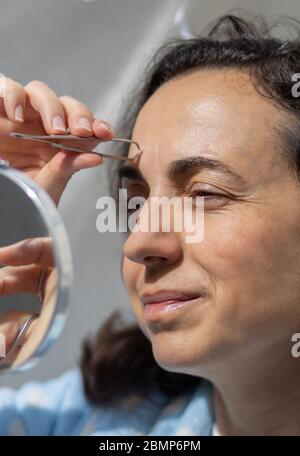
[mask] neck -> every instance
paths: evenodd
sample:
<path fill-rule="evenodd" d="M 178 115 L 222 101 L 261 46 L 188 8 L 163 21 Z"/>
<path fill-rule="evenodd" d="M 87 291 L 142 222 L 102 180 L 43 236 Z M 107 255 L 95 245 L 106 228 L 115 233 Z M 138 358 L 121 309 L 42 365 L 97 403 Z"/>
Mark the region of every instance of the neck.
<path fill-rule="evenodd" d="M 233 366 L 223 366 L 222 372 L 214 373 L 210 379 L 214 386 L 213 400 L 215 417 L 220 433 L 224 435 L 300 435 L 300 389 L 299 385 L 300 371 L 300 359 L 291 357 L 290 347 L 281 352 L 281 357 L 277 352 L 275 361 L 274 351 L 262 356 L 255 356 L 252 362 L 247 358 Z"/>

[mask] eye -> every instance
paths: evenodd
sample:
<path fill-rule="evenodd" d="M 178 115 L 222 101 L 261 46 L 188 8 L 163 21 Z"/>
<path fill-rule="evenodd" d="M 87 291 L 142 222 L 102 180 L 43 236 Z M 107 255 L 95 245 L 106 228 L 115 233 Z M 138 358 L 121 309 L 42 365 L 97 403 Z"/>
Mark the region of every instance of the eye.
<path fill-rule="evenodd" d="M 134 214 L 134 213 L 138 214 L 140 210 L 144 204 L 146 200 L 145 196 L 141 194 L 129 194 L 126 200 L 126 210 L 128 215 Z"/>
<path fill-rule="evenodd" d="M 204 199 L 204 207 L 208 209 L 209 208 L 219 207 L 224 205 L 228 203 L 230 199 L 229 195 L 212 191 L 203 190 L 199 189 L 194 189 L 196 190 L 191 191 L 190 196 L 193 198 L 195 198 L 193 202 L 195 208 L 196 204 L 196 198 L 194 197 L 203 197 Z"/>
<path fill-rule="evenodd" d="M 141 203 L 137 203 L 135 208 L 129 208 L 128 205 L 129 200 L 127 200 L 127 214 L 130 215 L 134 213 L 139 211 L 141 209 L 142 205 Z"/>
<path fill-rule="evenodd" d="M 127 193 L 123 193 L 124 197 L 123 201 L 126 205 L 127 210 L 128 214 L 132 213 L 139 210 L 147 196 L 148 192 L 146 188 L 142 185 L 138 183 L 129 183 L 129 185 L 126 185 L 126 181 L 123 185 L 119 186 L 119 191 L 124 191 Z M 132 201 L 132 207 L 128 209 L 128 203 L 129 205 L 130 201 Z"/>
<path fill-rule="evenodd" d="M 222 194 L 210 192 L 206 191 L 196 190 L 190 193 L 193 198 L 195 196 L 204 197 L 207 199 L 213 199 L 226 198 L 226 195 L 222 195 Z"/>

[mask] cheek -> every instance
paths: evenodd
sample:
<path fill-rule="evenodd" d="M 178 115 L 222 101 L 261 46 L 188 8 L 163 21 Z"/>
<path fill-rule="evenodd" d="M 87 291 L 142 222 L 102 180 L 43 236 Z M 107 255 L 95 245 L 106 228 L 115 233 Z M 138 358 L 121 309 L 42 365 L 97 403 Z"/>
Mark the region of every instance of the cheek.
<path fill-rule="evenodd" d="M 266 333 L 275 337 L 285 328 L 288 332 L 294 325 L 300 323 L 295 321 L 295 311 L 298 305 L 300 290 L 300 282 L 296 274 L 300 267 L 300 253 L 295 254 L 295 249 L 300 252 L 295 244 L 300 244 L 300 238 L 297 232 L 294 222 L 289 223 L 284 217 L 285 222 L 281 227 L 276 218 L 265 213 L 251 218 L 238 217 L 232 214 L 227 217 L 220 217 L 217 224 L 217 214 L 209 219 L 206 228 L 203 242 L 192 253 L 194 262 L 198 263 L 205 272 L 214 292 L 213 300 L 214 308 L 213 323 L 226 337 L 233 338 L 234 333 L 238 339 L 255 336 L 265 340 Z"/>
<path fill-rule="evenodd" d="M 278 230 L 278 226 L 273 221 L 274 219 L 265 215 L 264 217 L 256 216 L 249 217 L 233 214 L 219 215 L 215 215 L 207 218 L 205 225 L 204 239 L 193 252 L 194 258 L 210 274 L 211 278 L 219 281 L 226 280 L 240 280 L 241 276 L 245 280 L 244 285 L 252 281 L 253 277 L 262 276 L 264 281 L 273 277 L 274 272 L 282 270 L 282 260 L 286 266 L 287 252 L 287 234 L 286 230 Z"/>
<path fill-rule="evenodd" d="M 148 328 L 144 321 L 143 310 L 142 306 L 136 291 L 138 281 L 141 276 L 142 278 L 142 270 L 144 266 L 138 263 L 136 263 L 123 256 L 122 261 L 122 275 L 124 284 L 127 290 L 128 295 L 130 300 L 132 310 L 135 315 L 136 322 L 140 329 L 150 341 L 150 336 Z"/>
<path fill-rule="evenodd" d="M 133 262 L 123 255 L 121 263 L 121 274 L 124 284 L 126 287 L 130 296 L 131 296 L 135 295 L 138 278 L 143 267 L 141 264 Z"/>

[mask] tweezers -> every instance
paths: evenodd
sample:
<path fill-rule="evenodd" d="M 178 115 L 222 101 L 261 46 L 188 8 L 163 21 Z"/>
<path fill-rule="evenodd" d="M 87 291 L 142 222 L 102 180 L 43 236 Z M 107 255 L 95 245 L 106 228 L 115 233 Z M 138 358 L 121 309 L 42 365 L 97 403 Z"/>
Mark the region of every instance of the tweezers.
<path fill-rule="evenodd" d="M 35 314 L 27 317 L 21 328 L 18 333 L 13 343 L 6 354 L 1 360 L 0 358 L 0 369 L 6 369 L 12 365 L 12 364 L 9 360 L 9 358 L 16 349 L 17 347 L 21 347 L 24 341 L 27 331 L 33 320 L 37 319 L 40 315 L 41 314 Z"/>
<path fill-rule="evenodd" d="M 72 151 L 80 153 L 94 153 L 106 158 L 117 160 L 128 160 L 132 161 L 142 152 L 141 148 L 137 142 L 132 140 L 120 138 L 114 138 L 110 140 L 106 140 L 105 142 L 111 141 L 120 142 L 132 143 L 138 148 L 138 152 L 132 157 L 123 156 L 117 155 L 106 154 L 101 152 L 92 150 L 88 150 L 62 144 L 55 142 L 50 141 L 53 140 L 79 140 L 83 141 L 99 139 L 100 142 L 101 140 L 95 136 L 87 137 L 81 137 L 69 134 L 65 135 L 32 135 L 13 132 L 9 132 L 9 136 L 18 139 L 25 139 L 29 140 L 42 142 L 59 149 Z"/>

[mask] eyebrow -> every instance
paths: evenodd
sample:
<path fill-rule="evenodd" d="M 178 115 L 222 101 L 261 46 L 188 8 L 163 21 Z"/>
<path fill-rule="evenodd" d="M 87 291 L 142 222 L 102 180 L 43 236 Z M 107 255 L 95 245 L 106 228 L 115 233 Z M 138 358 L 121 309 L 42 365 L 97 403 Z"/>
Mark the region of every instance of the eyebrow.
<path fill-rule="evenodd" d="M 204 169 L 212 169 L 221 172 L 234 180 L 237 184 L 245 186 L 247 183 L 245 179 L 225 163 L 219 160 L 201 156 L 192 156 L 182 159 L 173 161 L 168 164 L 164 173 L 166 178 L 170 180 L 180 180 L 188 178 Z M 145 180 L 139 169 L 133 166 L 127 164 L 125 165 L 121 165 L 118 171 L 119 180 L 126 177 L 126 178 L 140 181 L 145 183 Z"/>

